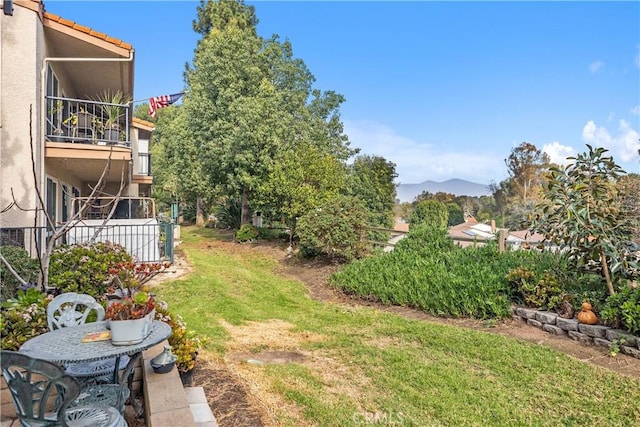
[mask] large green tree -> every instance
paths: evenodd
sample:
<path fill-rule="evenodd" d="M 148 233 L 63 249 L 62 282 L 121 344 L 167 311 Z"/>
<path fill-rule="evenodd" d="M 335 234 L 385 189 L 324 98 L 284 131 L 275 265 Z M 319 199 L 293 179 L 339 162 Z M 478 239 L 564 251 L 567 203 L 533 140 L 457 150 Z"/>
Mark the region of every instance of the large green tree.
<path fill-rule="evenodd" d="M 396 185 L 394 181 L 397 176 L 394 163 L 387 160 L 380 156 L 366 155 L 357 155 L 350 167 L 348 191 L 350 195 L 361 199 L 369 212 L 368 219 L 368 225 L 373 227 L 392 228 L 394 221 L 394 209 L 396 194 Z"/>
<path fill-rule="evenodd" d="M 331 91 L 323 92 L 312 89 L 314 78 L 302 60 L 294 58 L 291 45 L 288 41 L 280 42 L 277 36 L 264 41 L 256 32 L 257 19 L 253 7 L 236 1 L 201 2 L 193 28 L 203 36 L 196 49 L 193 64 L 186 72 L 187 90 L 183 106 L 188 136 L 197 148 L 200 180 L 216 190 L 216 194 L 240 199 L 242 203 L 242 224 L 250 221 L 250 207 L 264 209 L 266 201 L 274 199 L 274 195 L 266 194 L 264 190 L 275 186 L 264 185 L 272 179 L 281 180 L 275 161 L 286 162 L 288 156 L 296 155 L 301 144 L 316 147 L 319 153 L 333 156 L 339 161 L 344 161 L 352 154 L 339 117 L 338 108 L 345 98 Z"/>

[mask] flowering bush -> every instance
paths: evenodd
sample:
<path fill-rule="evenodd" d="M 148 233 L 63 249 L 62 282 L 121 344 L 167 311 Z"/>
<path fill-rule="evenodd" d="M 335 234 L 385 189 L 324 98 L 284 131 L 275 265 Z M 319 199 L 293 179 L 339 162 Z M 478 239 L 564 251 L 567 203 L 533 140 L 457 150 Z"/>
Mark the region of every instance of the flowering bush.
<path fill-rule="evenodd" d="M 195 366 L 197 355 L 203 344 L 202 340 L 196 336 L 194 332 L 188 330 L 186 324 L 179 315 L 175 315 L 169 312 L 167 303 L 163 301 L 158 301 L 156 307 L 156 319 L 164 322 L 171 326 L 172 333 L 168 340 L 172 348 L 172 353 L 177 357 L 176 364 L 178 371 L 183 373 L 192 370 Z"/>
<path fill-rule="evenodd" d="M 18 350 L 22 344 L 32 337 L 42 334 L 48 331 L 47 315 L 46 310 L 48 304 L 54 297 L 40 292 L 33 287 L 24 291 L 18 291 L 18 296 L 14 299 L 9 299 L 2 304 L 0 320 L 1 340 L 1 348 L 7 350 Z"/>

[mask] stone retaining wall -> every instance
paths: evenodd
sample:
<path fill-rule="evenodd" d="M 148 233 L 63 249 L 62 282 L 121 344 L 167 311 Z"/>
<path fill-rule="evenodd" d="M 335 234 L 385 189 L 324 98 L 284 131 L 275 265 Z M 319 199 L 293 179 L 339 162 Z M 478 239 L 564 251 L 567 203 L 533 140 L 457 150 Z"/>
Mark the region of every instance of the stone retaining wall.
<path fill-rule="evenodd" d="M 527 324 L 538 328 L 555 335 L 566 336 L 573 340 L 583 343 L 597 345 L 611 349 L 613 345 L 617 345 L 621 353 L 640 359 L 640 337 L 633 335 L 626 331 L 612 328 L 601 325 L 588 325 L 579 323 L 576 319 L 567 319 L 560 317 L 555 313 L 520 307 L 512 307 L 513 318 L 519 320 L 526 321 Z"/>

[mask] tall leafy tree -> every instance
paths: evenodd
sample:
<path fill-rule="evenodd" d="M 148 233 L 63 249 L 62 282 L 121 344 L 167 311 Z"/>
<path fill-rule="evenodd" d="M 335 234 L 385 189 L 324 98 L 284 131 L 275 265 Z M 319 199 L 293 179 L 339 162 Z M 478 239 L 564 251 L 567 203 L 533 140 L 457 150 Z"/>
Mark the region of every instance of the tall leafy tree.
<path fill-rule="evenodd" d="M 543 172 L 549 165 L 550 161 L 548 155 L 540 150 L 534 145 L 528 142 L 524 142 L 514 148 L 509 156 L 505 161 L 511 181 L 511 185 L 510 189 L 511 195 L 520 199 L 525 204 L 533 198 L 542 184 L 542 178 Z"/>
<path fill-rule="evenodd" d="M 454 202 L 445 203 L 448 211 L 448 219 L 447 226 L 454 226 L 460 224 L 464 222 L 464 214 L 462 209 L 458 203 Z"/>
<path fill-rule="evenodd" d="M 394 181 L 397 176 L 395 169 L 395 164 L 379 156 L 360 155 L 355 158 L 353 163 L 350 167 L 350 175 L 348 193 L 361 199 L 369 212 L 368 219 L 368 225 L 373 227 L 392 228 L 394 221 L 394 209 L 396 193 L 396 186 Z"/>
<path fill-rule="evenodd" d="M 204 164 L 200 160 L 200 148 L 195 140 L 191 138 L 186 124 L 188 119 L 182 106 L 172 106 L 162 110 L 161 114 L 158 114 L 151 152 L 154 164 L 154 195 L 161 200 L 168 202 L 179 200 L 183 213 L 195 219 L 198 225 L 204 224 L 205 218 L 205 212 L 209 210 L 210 203 L 216 194 L 216 188 L 210 184 L 203 171 Z"/>
<path fill-rule="evenodd" d="M 534 145 L 527 142 L 523 142 L 512 150 L 505 162 L 510 177 L 497 184 L 493 183 L 490 185 L 499 214 L 502 225 L 506 227 L 518 229 L 530 223 L 535 205 L 539 202 L 544 178 L 544 174 L 549 166 L 549 156 Z"/>
<path fill-rule="evenodd" d="M 631 237 L 636 243 L 640 244 L 640 174 L 630 173 L 619 180 L 617 184 L 617 188 L 622 199 L 622 208 L 626 216 L 630 219 L 632 232 Z"/>
<path fill-rule="evenodd" d="M 184 99 L 184 109 L 189 137 L 198 148 L 201 180 L 228 197 L 239 197 L 242 201 L 242 224 L 250 220 L 250 207 L 261 207 L 269 197 L 259 188 L 274 188 L 263 184 L 269 181 L 276 165 L 275 160 L 287 155 L 294 155 L 301 143 L 317 147 L 320 153 L 331 154 L 342 162 L 352 154 L 337 111 L 344 98 L 330 91 L 324 93 L 311 89 L 314 79 L 302 60 L 294 59 L 290 42 L 280 42 L 276 36 L 264 41 L 256 32 L 257 19 L 253 7 L 237 1 L 202 2 L 198 10 L 198 18 L 193 28 L 203 36 L 197 46 L 192 67 L 186 71 L 188 92 Z"/>

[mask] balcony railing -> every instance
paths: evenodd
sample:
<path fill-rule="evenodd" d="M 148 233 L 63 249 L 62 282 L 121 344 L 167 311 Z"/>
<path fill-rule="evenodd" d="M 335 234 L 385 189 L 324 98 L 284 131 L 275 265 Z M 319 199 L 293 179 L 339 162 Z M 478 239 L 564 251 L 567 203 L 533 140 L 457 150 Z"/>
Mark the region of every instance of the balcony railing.
<path fill-rule="evenodd" d="M 54 246 L 65 244 L 81 244 L 92 240 L 96 242 L 109 242 L 121 244 L 137 262 L 162 262 L 168 260 L 173 263 L 174 250 L 173 223 L 164 223 L 152 220 L 146 223 L 118 223 L 108 222 L 104 224 L 87 224 L 83 222 L 78 222 L 54 243 Z M 20 227 L 18 228 L 0 228 L 0 246 L 14 246 L 24 249 L 30 257 L 35 258 L 38 253 L 44 254 L 44 249 L 52 234 L 51 230 L 46 227 Z"/>
<path fill-rule="evenodd" d="M 129 112 L 130 106 L 126 104 L 114 104 L 85 100 L 47 96 L 46 130 L 45 131 L 47 140 L 54 142 L 63 142 L 82 143 L 100 145 L 111 145 L 130 146 L 129 133 L 130 124 L 129 119 Z M 106 113 L 116 110 L 117 118 L 109 117 Z"/>

